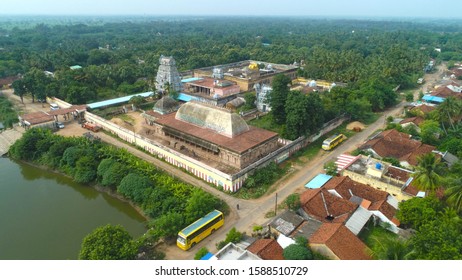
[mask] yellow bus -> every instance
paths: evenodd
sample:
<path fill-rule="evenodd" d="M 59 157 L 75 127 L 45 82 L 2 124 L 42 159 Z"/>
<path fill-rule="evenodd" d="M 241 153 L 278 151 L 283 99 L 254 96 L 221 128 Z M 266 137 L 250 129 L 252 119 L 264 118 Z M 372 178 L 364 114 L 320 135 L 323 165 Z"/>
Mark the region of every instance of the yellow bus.
<path fill-rule="evenodd" d="M 323 141 L 322 145 L 322 149 L 328 151 L 332 149 L 342 142 L 346 139 L 346 136 L 342 134 L 337 134 L 330 137 Z"/>
<path fill-rule="evenodd" d="M 224 217 L 223 213 L 217 210 L 214 210 L 182 230 L 178 233 L 177 244 L 178 247 L 184 250 L 188 250 L 193 247 L 202 240 L 214 232 L 219 228 L 224 225 Z"/>

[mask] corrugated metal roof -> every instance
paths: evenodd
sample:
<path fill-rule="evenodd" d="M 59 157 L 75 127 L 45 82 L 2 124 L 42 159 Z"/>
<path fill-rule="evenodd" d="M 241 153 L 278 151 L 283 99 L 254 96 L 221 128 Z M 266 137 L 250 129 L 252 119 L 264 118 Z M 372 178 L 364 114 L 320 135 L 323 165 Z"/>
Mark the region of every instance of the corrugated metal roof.
<path fill-rule="evenodd" d="M 321 187 L 332 178 L 332 176 L 325 174 L 319 174 L 315 177 L 305 185 L 305 187 L 312 189 L 320 188 Z"/>
<path fill-rule="evenodd" d="M 132 97 L 137 96 L 148 97 L 152 95 L 154 93 L 152 92 L 145 92 L 143 93 L 142 93 L 126 96 L 108 100 L 92 103 L 87 105 L 90 109 L 94 109 L 104 107 L 118 104 L 128 102 Z"/>
<path fill-rule="evenodd" d="M 358 207 L 357 209 L 351 216 L 348 220 L 345 225 L 348 229 L 356 235 L 360 232 L 372 215 L 372 213 L 366 209 L 362 208 L 363 207 Z"/>
<path fill-rule="evenodd" d="M 426 95 L 421 99 L 427 102 L 432 102 L 441 103 L 446 99 L 441 97 L 436 96 Z"/>

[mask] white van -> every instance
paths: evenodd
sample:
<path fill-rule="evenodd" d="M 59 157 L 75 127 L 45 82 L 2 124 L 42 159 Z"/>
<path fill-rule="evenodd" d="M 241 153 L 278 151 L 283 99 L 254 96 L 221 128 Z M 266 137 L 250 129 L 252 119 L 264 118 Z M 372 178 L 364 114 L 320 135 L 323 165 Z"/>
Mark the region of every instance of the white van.
<path fill-rule="evenodd" d="M 51 103 L 50 105 L 50 109 L 52 110 L 56 110 L 61 108 L 55 103 Z"/>

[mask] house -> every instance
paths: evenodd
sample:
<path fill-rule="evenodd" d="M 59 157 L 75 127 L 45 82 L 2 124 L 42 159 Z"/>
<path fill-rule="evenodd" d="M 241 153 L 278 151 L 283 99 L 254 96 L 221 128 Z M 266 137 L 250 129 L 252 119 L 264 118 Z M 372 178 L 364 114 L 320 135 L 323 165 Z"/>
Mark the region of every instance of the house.
<path fill-rule="evenodd" d="M 424 118 L 420 116 L 415 116 L 417 117 L 413 117 L 405 119 L 399 122 L 403 128 L 407 128 L 412 127 L 419 133 L 421 132 L 419 125 L 425 120 Z"/>
<path fill-rule="evenodd" d="M 261 258 L 247 250 L 242 248 L 231 242 L 230 242 L 220 250 L 212 257 L 211 256 L 210 260 L 261 260 Z"/>
<path fill-rule="evenodd" d="M 417 158 L 422 155 L 434 151 L 436 147 L 430 145 L 424 144 L 420 141 L 411 139 L 411 135 L 393 129 L 382 132 L 374 136 L 358 148 L 361 150 L 370 152 L 375 157 L 381 159 L 387 157 L 398 159 L 403 167 L 417 166 Z"/>
<path fill-rule="evenodd" d="M 420 192 L 413 184 L 413 179 L 411 176 L 413 171 L 393 166 L 390 163 L 381 161 L 370 157 L 359 156 L 354 158 L 349 165 L 339 170 L 339 174 L 343 176 L 347 176 L 356 181 L 387 192 L 399 201 L 407 200 L 416 196 Z"/>
<path fill-rule="evenodd" d="M 247 246 L 247 251 L 251 252 L 259 257 L 264 260 L 284 260 L 283 253 L 283 249 L 276 240 L 272 239 L 260 239 L 258 240 L 257 240 L 248 247 Z"/>
<path fill-rule="evenodd" d="M 409 111 L 415 115 L 423 117 L 432 111 L 436 109 L 436 106 L 429 104 L 420 104 L 410 108 Z"/>
<path fill-rule="evenodd" d="M 342 224 L 336 223 L 323 223 L 319 230 L 309 239 L 309 243 L 312 250 L 317 252 L 332 259 L 339 260 L 370 260 L 371 256 L 369 255 L 367 246 L 356 236 Z"/>
<path fill-rule="evenodd" d="M 398 201 L 386 192 L 355 181 L 347 176 L 339 176 L 333 178 L 328 182 L 322 188 L 313 190 L 306 190 L 300 197 L 302 209 L 309 217 L 325 223 L 336 223 L 343 224 L 353 233 L 357 235 L 372 217 L 384 223 L 391 225 L 390 230 L 394 232 L 398 232 L 399 221 L 395 218 L 396 211 L 398 207 Z"/>
<path fill-rule="evenodd" d="M 332 259 L 358 260 L 371 259 L 367 252 L 367 246 L 353 233 L 342 223 L 321 222 L 307 215 L 301 210 L 301 216 L 294 212 L 290 211 L 285 211 L 275 218 L 271 224 L 272 229 L 275 229 L 279 234 L 277 242 L 281 248 L 285 248 L 290 245 L 295 243 L 294 239 L 298 237 L 303 237 L 308 240 L 311 249 Z M 273 249 L 274 250 L 269 256 L 274 258 L 278 253 L 280 249 Z M 246 248 L 264 259 L 264 255 L 256 253 L 254 249 Z M 277 245 L 270 245 L 274 248 L 277 248 Z M 271 248 L 268 244 L 266 248 Z M 319 191 L 319 189 L 313 191 Z M 264 242 L 269 243 L 269 241 Z"/>

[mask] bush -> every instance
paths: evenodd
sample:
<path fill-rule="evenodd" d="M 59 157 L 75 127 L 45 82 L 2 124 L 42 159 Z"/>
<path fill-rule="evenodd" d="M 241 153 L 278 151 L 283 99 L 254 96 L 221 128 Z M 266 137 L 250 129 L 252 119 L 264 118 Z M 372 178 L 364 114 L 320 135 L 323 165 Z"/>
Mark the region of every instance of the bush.
<path fill-rule="evenodd" d="M 293 193 L 287 197 L 285 201 L 285 205 L 289 208 L 288 209 L 295 211 L 299 209 L 301 205 L 300 200 L 300 194 L 296 193 Z"/>
<path fill-rule="evenodd" d="M 199 251 L 195 254 L 194 258 L 195 260 L 199 260 L 203 257 L 209 253 L 209 251 L 206 247 L 202 247 L 202 248 L 198 250 Z"/>

